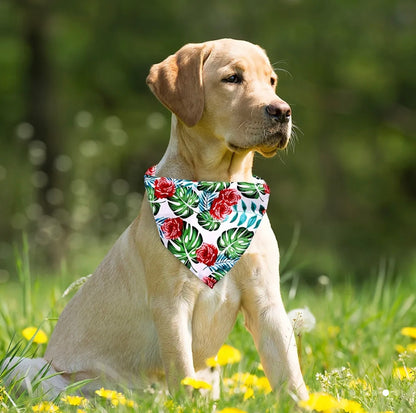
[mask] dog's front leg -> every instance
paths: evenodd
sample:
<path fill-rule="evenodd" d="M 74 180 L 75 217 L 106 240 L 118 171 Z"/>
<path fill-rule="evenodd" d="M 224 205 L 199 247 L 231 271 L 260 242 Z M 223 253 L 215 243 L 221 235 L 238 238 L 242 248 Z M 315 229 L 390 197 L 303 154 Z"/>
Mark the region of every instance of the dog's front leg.
<path fill-rule="evenodd" d="M 142 204 L 141 214 L 135 222 L 133 230 L 136 235 L 136 240 L 143 265 L 146 282 L 146 294 L 154 325 L 158 341 L 153 346 L 159 346 L 159 352 L 169 391 L 173 393 L 179 389 L 181 380 L 186 377 L 195 377 L 195 371 L 193 363 L 192 342 L 192 314 L 195 301 L 195 290 L 187 281 L 189 276 L 184 274 L 183 265 L 161 244 L 150 206 L 147 201 Z"/>
<path fill-rule="evenodd" d="M 295 339 L 292 326 L 288 318 L 281 298 L 278 277 L 274 274 L 265 274 L 266 268 L 262 266 L 256 270 L 251 283 L 244 289 L 242 300 L 242 307 L 245 318 L 246 327 L 251 333 L 260 356 L 265 373 L 269 380 L 273 389 L 277 390 L 282 386 L 287 385 L 289 390 L 294 392 L 302 399 L 307 399 L 308 395 L 299 364 Z"/>
<path fill-rule="evenodd" d="M 170 297 L 165 296 L 152 299 L 152 310 L 155 324 L 157 331 L 161 356 L 169 390 L 172 394 L 179 389 L 181 380 L 186 377 L 195 377 L 195 372 L 193 363 L 192 346 L 191 313 L 190 311 L 189 302 L 180 297 Z"/>

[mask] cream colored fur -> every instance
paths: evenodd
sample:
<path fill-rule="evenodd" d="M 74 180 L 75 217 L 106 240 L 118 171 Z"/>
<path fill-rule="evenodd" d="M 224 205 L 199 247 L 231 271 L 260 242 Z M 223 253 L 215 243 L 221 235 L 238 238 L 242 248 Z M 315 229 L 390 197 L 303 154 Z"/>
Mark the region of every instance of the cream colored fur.
<path fill-rule="evenodd" d="M 179 388 L 181 379 L 187 376 L 194 377 L 207 373 L 205 359 L 215 355 L 230 333 L 239 311 L 243 312 L 247 328 L 252 335 L 267 377 L 275 390 L 286 387 L 300 398 L 308 398 L 299 364 L 294 335 L 281 298 L 279 282 L 279 249 L 267 216 L 263 220 L 249 248 L 232 270 L 212 289 L 208 288 L 169 252 L 160 241 L 149 203 L 144 199 L 139 215 L 120 237 L 91 277 L 66 306 L 57 323 L 44 357 L 56 371 L 65 372 L 55 385 L 60 391 L 63 377 L 68 381 L 98 378 L 89 385 L 91 390 L 105 383 L 118 383 L 134 388 L 142 388 L 155 381 L 166 382 L 171 392 Z M 254 151 L 269 157 L 287 145 L 291 132 L 290 107 L 275 94 L 276 76 L 264 51 L 251 43 L 229 39 L 223 39 L 206 43 L 186 45 L 175 54 L 151 68 L 147 81 L 152 91 L 173 114 L 170 141 L 166 152 L 157 167 L 156 175 L 183 179 L 221 181 L 252 181 L 252 167 Z M 276 120 L 265 108 L 269 105 L 281 108 L 288 115 L 285 121 Z"/>

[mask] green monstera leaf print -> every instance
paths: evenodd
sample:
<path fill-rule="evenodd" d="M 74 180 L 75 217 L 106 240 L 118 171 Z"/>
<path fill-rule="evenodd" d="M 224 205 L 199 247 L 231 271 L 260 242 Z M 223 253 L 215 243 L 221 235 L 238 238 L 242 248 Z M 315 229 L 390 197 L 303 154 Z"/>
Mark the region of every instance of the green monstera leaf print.
<path fill-rule="evenodd" d="M 254 234 L 255 233 L 243 227 L 236 228 L 230 229 L 222 233 L 217 242 L 218 247 L 219 251 L 229 258 L 232 259 L 238 258 L 245 252 L 249 245 Z"/>
<path fill-rule="evenodd" d="M 224 255 L 225 254 L 220 254 L 217 258 L 216 263 L 212 266 L 210 267 L 211 271 L 211 275 L 214 279 L 218 281 L 226 275 L 232 268 L 238 260 L 239 259 L 233 259 L 231 260 Z"/>
<path fill-rule="evenodd" d="M 202 181 L 198 183 L 197 189 L 201 191 L 205 191 L 213 193 L 218 192 L 229 187 L 231 183 L 227 182 L 216 182 Z"/>
<path fill-rule="evenodd" d="M 169 206 L 176 216 L 183 218 L 186 218 L 190 216 L 194 213 L 194 209 L 198 207 L 199 203 L 199 198 L 197 193 L 191 189 L 183 187 L 178 187 L 174 195 L 168 199 Z"/>
<path fill-rule="evenodd" d="M 264 195 L 266 192 L 265 188 L 261 185 L 246 182 L 242 182 L 237 185 L 238 189 L 244 196 L 248 198 L 255 199 L 259 198 L 260 195 Z"/>
<path fill-rule="evenodd" d="M 198 224 L 203 228 L 209 231 L 214 231 L 218 229 L 220 227 L 221 223 L 213 218 L 208 210 L 203 212 L 197 215 Z"/>
<path fill-rule="evenodd" d="M 155 191 L 153 187 L 149 186 L 146 187 L 146 188 L 148 196 L 148 199 L 153 211 L 154 216 L 155 214 L 156 216 L 159 211 L 160 207 L 160 204 L 158 200 L 155 196 Z"/>
<path fill-rule="evenodd" d="M 191 262 L 197 263 L 196 255 L 196 251 L 202 244 L 202 237 L 198 230 L 192 226 L 186 223 L 184 223 L 182 234 L 178 239 L 169 240 L 167 247 L 170 252 L 177 258 L 181 261 L 189 268 L 191 267 Z"/>

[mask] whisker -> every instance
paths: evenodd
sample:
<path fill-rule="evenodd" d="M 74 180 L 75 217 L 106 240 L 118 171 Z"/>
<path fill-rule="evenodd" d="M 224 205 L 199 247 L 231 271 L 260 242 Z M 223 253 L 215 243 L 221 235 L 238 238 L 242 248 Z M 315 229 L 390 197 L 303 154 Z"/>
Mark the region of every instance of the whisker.
<path fill-rule="evenodd" d="M 239 129 L 246 125 L 247 123 L 247 121 L 242 121 L 244 122 L 241 122 L 237 129 Z"/>
<path fill-rule="evenodd" d="M 276 66 L 282 64 L 286 64 L 288 63 L 284 60 L 282 60 L 272 64 L 272 67 L 275 72 L 283 72 L 287 74 L 292 79 L 293 79 L 293 75 L 287 70 L 281 67 Z"/>
<path fill-rule="evenodd" d="M 292 123 L 292 132 L 294 132 L 297 136 L 297 133 L 301 133 L 299 134 L 304 135 L 303 130 L 302 132 L 301 128 L 296 125 Z"/>
<path fill-rule="evenodd" d="M 274 62 L 271 64 L 272 68 L 276 70 L 276 68 L 278 68 L 277 64 L 278 65 L 282 65 L 280 64 L 286 65 L 287 63 L 288 62 L 284 59 L 280 60 L 279 60 L 275 62 Z"/>
<path fill-rule="evenodd" d="M 286 164 L 284 160 L 281 155 L 281 151 L 280 151 L 276 153 L 278 154 L 277 155 L 279 159 L 282 163 L 282 164 L 286 166 Z"/>
<path fill-rule="evenodd" d="M 298 137 L 298 131 L 303 134 L 303 133 L 296 125 L 292 125 L 291 136 L 289 143 L 287 147 L 287 150 L 291 149 L 294 154 L 295 152 L 295 145 L 299 138 Z"/>
<path fill-rule="evenodd" d="M 275 71 L 278 72 L 283 72 L 287 74 L 292 80 L 294 77 L 288 70 L 281 68 L 276 68 Z"/>

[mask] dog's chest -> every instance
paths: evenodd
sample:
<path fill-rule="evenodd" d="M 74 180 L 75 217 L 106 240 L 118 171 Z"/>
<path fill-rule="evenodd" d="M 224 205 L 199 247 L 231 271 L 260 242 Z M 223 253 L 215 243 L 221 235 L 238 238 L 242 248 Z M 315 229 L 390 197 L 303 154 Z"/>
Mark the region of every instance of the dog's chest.
<path fill-rule="evenodd" d="M 203 288 L 197 298 L 193 309 L 192 322 L 192 330 L 194 361 L 196 367 L 199 364 L 203 364 L 207 358 L 216 354 L 233 327 L 239 310 L 241 297 L 239 291 L 231 278 L 226 277 L 213 289 L 207 288 Z"/>

